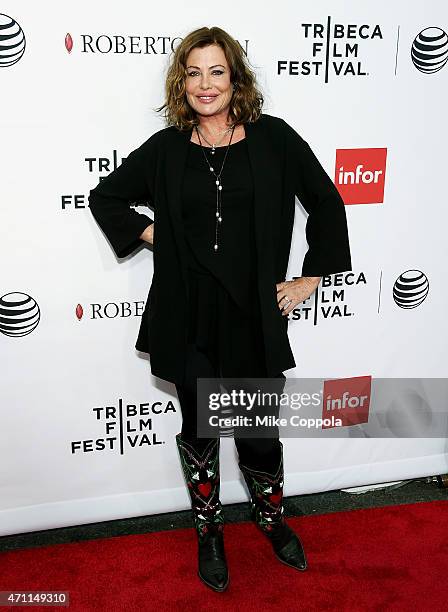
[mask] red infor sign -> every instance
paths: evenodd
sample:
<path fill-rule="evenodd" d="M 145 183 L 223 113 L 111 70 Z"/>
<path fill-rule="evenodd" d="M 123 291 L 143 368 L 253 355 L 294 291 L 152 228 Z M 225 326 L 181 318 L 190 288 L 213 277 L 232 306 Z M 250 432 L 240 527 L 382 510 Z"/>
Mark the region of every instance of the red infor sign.
<path fill-rule="evenodd" d="M 345 204 L 361 204 L 384 203 L 384 191 L 387 148 L 367 148 L 365 149 L 336 149 L 335 184 Z"/>
<path fill-rule="evenodd" d="M 324 381 L 323 398 L 322 419 L 330 418 L 333 416 L 341 420 L 343 426 L 348 426 L 368 422 L 371 391 L 371 376 L 361 376 L 357 377 Z"/>

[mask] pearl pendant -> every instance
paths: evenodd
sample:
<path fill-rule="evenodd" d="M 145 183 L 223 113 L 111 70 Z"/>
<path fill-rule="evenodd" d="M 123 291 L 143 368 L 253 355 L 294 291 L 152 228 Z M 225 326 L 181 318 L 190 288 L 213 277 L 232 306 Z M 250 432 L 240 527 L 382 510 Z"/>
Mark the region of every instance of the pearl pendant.
<path fill-rule="evenodd" d="M 215 244 L 214 246 L 214 250 L 217 251 L 218 247 L 218 244 Z"/>
<path fill-rule="evenodd" d="M 223 221 L 222 220 L 222 217 L 218 217 L 219 222 Z"/>

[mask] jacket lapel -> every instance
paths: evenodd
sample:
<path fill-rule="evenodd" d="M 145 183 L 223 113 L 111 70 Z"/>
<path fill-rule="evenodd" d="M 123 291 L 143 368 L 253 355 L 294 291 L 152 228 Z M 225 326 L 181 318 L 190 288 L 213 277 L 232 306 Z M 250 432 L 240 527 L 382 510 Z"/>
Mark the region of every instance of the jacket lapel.
<path fill-rule="evenodd" d="M 269 278 L 269 274 L 273 273 L 275 256 L 271 248 L 275 247 L 271 243 L 273 234 L 271 225 L 275 218 L 273 204 L 276 198 L 272 191 L 272 183 L 274 168 L 272 153 L 261 119 L 256 122 L 245 124 L 245 129 L 254 190 L 254 213 L 255 233 L 258 257 L 261 264 L 260 269 L 266 273 L 263 278 Z"/>

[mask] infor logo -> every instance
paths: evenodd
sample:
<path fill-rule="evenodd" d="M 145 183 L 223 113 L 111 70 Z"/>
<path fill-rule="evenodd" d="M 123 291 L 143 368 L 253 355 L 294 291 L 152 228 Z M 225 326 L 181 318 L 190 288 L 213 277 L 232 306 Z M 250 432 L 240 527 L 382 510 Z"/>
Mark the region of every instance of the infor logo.
<path fill-rule="evenodd" d="M 341 379 L 329 380 L 324 381 L 323 395 L 322 414 L 323 419 L 330 417 L 332 414 L 341 419 L 343 426 L 350 426 L 369 422 L 369 411 L 371 395 L 371 375 Z"/>
<path fill-rule="evenodd" d="M 335 184 L 345 204 L 364 204 L 383 203 L 384 199 L 387 148 L 369 148 L 367 149 L 338 149 L 336 153 L 335 178 Z"/>

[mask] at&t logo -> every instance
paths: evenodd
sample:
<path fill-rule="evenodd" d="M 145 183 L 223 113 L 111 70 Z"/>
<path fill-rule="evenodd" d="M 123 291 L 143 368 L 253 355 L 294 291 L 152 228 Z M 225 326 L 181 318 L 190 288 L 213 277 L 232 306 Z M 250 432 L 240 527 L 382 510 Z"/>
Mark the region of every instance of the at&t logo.
<path fill-rule="evenodd" d="M 24 293 L 18 292 L 11 292 L 0 297 L 0 332 L 7 336 L 14 337 L 22 337 L 31 333 L 37 326 L 40 320 L 40 310 L 36 301 L 30 296 Z"/>
<path fill-rule="evenodd" d="M 419 33 L 413 42 L 411 50 L 411 58 L 414 65 L 421 73 L 430 74 L 437 72 L 443 68 L 448 61 L 448 36 L 446 32 L 440 28 L 436 27 L 428 27 Z"/>
<path fill-rule="evenodd" d="M 0 14 L 0 68 L 5 67 L 10 67 L 19 61 L 22 57 L 24 53 L 26 44 L 25 36 L 21 27 L 13 18 L 4 14 Z"/>
<path fill-rule="evenodd" d="M 400 308 L 407 309 L 415 308 L 421 305 L 426 298 L 429 292 L 429 281 L 425 274 L 419 270 L 407 270 L 401 274 L 396 280 L 393 287 L 393 297 L 395 302 Z"/>

